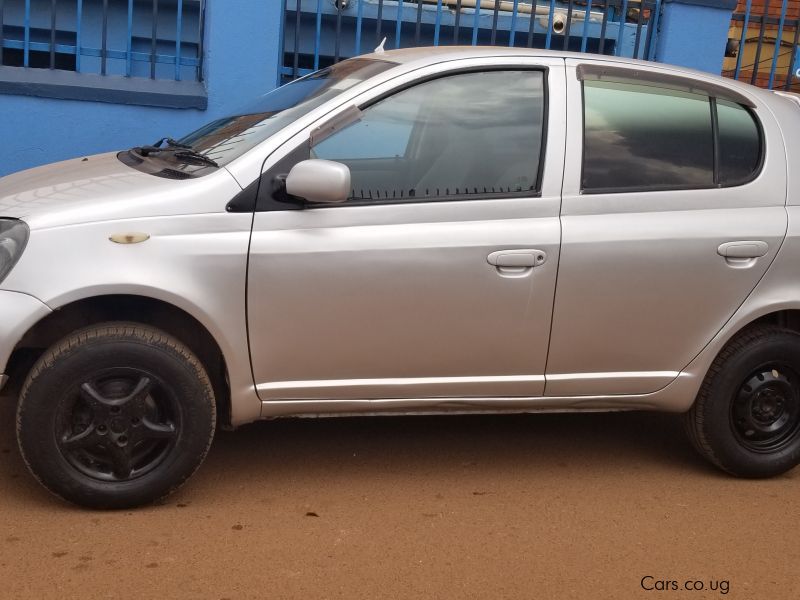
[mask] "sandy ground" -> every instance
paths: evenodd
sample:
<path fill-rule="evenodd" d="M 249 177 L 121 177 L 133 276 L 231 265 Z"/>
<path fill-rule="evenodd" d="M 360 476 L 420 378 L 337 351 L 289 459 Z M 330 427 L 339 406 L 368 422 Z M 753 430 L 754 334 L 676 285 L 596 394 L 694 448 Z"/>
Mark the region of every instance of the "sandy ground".
<path fill-rule="evenodd" d="M 800 470 L 770 481 L 738 481 L 717 473 L 693 455 L 674 416 L 641 414 L 433 417 L 301 420 L 260 423 L 218 436 L 207 461 L 189 484 L 163 504 L 135 511 L 93 512 L 68 506 L 45 493 L 26 472 L 13 438 L 13 402 L 5 397 L 0 403 L 0 598 L 229 598 L 488 598 L 739 598 L 773 600 L 800 598 Z M 657 581 L 674 581 L 678 591 Z"/>

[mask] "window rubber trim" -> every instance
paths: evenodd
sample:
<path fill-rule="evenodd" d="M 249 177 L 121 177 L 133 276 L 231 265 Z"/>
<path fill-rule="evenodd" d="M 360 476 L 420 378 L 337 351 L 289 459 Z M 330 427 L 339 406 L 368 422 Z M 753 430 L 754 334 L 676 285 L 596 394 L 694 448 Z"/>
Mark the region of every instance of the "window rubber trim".
<path fill-rule="evenodd" d="M 713 157 L 712 161 L 713 167 L 713 181 L 714 187 L 720 187 L 720 154 L 719 133 L 719 129 L 717 107 L 717 98 L 712 96 L 709 100 L 711 114 L 712 136 L 712 152 Z"/>

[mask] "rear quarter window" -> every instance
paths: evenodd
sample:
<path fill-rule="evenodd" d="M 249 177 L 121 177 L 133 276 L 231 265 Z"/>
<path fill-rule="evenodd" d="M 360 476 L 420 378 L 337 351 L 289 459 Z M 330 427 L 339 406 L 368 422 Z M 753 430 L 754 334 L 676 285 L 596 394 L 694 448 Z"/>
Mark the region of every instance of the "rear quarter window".
<path fill-rule="evenodd" d="M 725 100 L 717 99 L 716 106 L 719 141 L 719 183 L 723 186 L 730 186 L 744 183 L 752 179 L 759 169 L 761 162 L 762 145 L 760 128 L 753 114 L 745 108 L 737 104 Z"/>

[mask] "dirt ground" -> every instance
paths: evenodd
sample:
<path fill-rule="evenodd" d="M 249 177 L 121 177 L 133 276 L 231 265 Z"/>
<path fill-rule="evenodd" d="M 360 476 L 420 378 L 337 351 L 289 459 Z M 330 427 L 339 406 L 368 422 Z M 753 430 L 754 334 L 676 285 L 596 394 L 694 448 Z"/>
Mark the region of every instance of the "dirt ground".
<path fill-rule="evenodd" d="M 687 445 L 676 416 L 629 413 L 610 414 L 329 419 L 264 422 L 219 435 L 204 466 L 184 488 L 161 505 L 134 511 L 92 512 L 68 506 L 46 493 L 26 472 L 14 439 L 12 400 L 0 400 L 0 598 L 196 598 L 200 599 L 309 598 L 537 598 L 739 598 L 773 600 L 800 599 L 800 469 L 771 481 L 732 480 L 705 465 Z"/>

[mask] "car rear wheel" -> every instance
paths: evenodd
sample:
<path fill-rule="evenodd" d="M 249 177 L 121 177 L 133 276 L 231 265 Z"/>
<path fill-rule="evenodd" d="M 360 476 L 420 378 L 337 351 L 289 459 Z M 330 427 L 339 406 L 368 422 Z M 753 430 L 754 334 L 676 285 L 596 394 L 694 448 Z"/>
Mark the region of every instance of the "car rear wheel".
<path fill-rule="evenodd" d="M 687 434 L 697 450 L 715 465 L 736 476 L 757 478 L 774 476 L 786 472 L 800 463 L 800 333 L 773 326 L 756 326 L 745 331 L 728 344 L 713 363 L 694 405 L 686 415 L 684 421 Z"/>
<path fill-rule="evenodd" d="M 135 323 L 109 323 L 80 330 L 64 339 L 45 352 L 33 368 L 20 394 L 17 416 L 17 436 L 22 455 L 34 476 L 51 492 L 73 503 L 94 508 L 125 508 L 152 502 L 170 493 L 184 482 L 202 463 L 213 437 L 216 419 L 214 393 L 202 364 L 186 346 L 160 330 Z"/>

